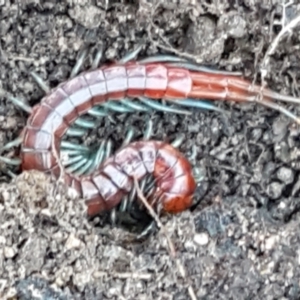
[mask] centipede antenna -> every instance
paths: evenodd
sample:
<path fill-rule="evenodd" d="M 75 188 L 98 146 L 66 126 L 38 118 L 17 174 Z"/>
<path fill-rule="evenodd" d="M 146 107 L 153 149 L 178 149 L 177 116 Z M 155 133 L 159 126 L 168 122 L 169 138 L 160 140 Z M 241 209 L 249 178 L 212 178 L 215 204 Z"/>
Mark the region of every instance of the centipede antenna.
<path fill-rule="evenodd" d="M 184 110 L 182 110 L 176 109 L 172 107 L 166 106 L 157 102 L 145 97 L 140 96 L 138 99 L 143 103 L 156 110 L 164 112 L 168 112 L 178 114 L 191 115 L 191 112 Z"/>
<path fill-rule="evenodd" d="M 84 129 L 72 127 L 69 127 L 69 128 L 66 133 L 66 135 L 70 136 L 71 137 L 81 137 L 85 135 L 86 134 L 86 130 Z"/>
<path fill-rule="evenodd" d="M 189 98 L 183 100 L 179 99 L 177 100 L 165 99 L 166 101 L 174 103 L 175 105 L 179 105 L 189 107 L 199 108 L 199 109 L 216 111 L 219 112 L 223 113 L 225 112 L 223 109 L 219 108 L 213 104 L 209 101 L 203 100 L 197 100 Z"/>
<path fill-rule="evenodd" d="M 96 124 L 95 122 L 88 120 L 87 120 L 83 118 L 77 118 L 74 123 L 76 125 L 80 127 L 86 128 L 87 129 L 91 129 L 95 128 Z"/>
<path fill-rule="evenodd" d="M 50 89 L 51 90 L 47 83 L 35 72 L 33 71 L 31 71 L 30 74 L 35 81 L 38 85 L 46 94 L 50 93 Z"/>
<path fill-rule="evenodd" d="M 22 162 L 21 159 L 15 158 L 8 158 L 1 156 L 0 157 L 0 161 L 4 162 L 4 163 L 16 166 L 20 166 Z"/>
<path fill-rule="evenodd" d="M 143 48 L 143 44 L 142 44 L 138 46 L 134 51 L 127 53 L 124 57 L 119 60 L 119 63 L 126 63 L 136 58 L 142 49 Z"/>
<path fill-rule="evenodd" d="M 70 77 L 70 78 L 74 78 L 79 72 L 83 64 L 88 52 L 88 50 L 89 49 L 85 48 L 80 55 L 79 58 L 76 63 L 71 72 Z"/>
<path fill-rule="evenodd" d="M 24 101 L 18 98 L 14 97 L 10 95 L 5 96 L 15 105 L 17 106 L 29 114 L 31 114 L 33 110 L 31 106 Z"/>
<path fill-rule="evenodd" d="M 106 117 L 108 115 L 107 111 L 105 111 L 98 106 L 99 107 L 94 107 L 89 110 L 88 111 L 87 113 L 92 116 L 97 117 Z"/>
<path fill-rule="evenodd" d="M 112 101 L 114 100 L 106 102 L 102 104 L 101 105 L 101 106 L 107 109 L 113 110 L 113 111 L 121 113 L 127 113 L 134 112 L 134 109 L 120 105 L 120 103 L 116 103 L 116 101 Z"/>
<path fill-rule="evenodd" d="M 88 152 L 90 151 L 89 147 L 83 145 L 77 144 L 72 143 L 67 141 L 62 141 L 61 144 L 61 148 L 72 150 Z"/>
<path fill-rule="evenodd" d="M 19 145 L 21 144 L 23 140 L 22 137 L 19 137 L 14 140 L 10 142 L 5 145 L 0 149 L 0 153 L 1 153 L 6 150 L 10 149 L 17 146 L 21 146 Z"/>
<path fill-rule="evenodd" d="M 66 167 L 66 172 L 71 173 L 73 173 L 77 175 L 77 173 L 78 169 L 79 169 L 84 165 L 88 163 L 88 158 L 83 157 L 81 160 L 69 167 L 67 169 Z"/>
<path fill-rule="evenodd" d="M 149 109 L 148 107 L 143 105 L 138 102 L 134 102 L 130 99 L 126 98 L 119 101 L 119 102 L 126 106 L 127 106 L 136 111 L 146 112 L 150 110 Z"/>
<path fill-rule="evenodd" d="M 103 50 L 104 52 L 103 45 L 101 45 L 99 50 L 97 52 L 91 66 L 91 69 L 94 70 L 99 67 L 100 62 L 103 56 Z"/>
<path fill-rule="evenodd" d="M 221 70 L 219 70 L 216 68 L 205 66 L 204 66 L 189 62 L 173 62 L 175 63 L 170 63 L 169 66 L 188 69 L 188 70 L 193 71 L 203 72 L 206 73 L 223 75 L 228 76 L 239 76 L 244 75 L 240 72 L 232 72 Z"/>

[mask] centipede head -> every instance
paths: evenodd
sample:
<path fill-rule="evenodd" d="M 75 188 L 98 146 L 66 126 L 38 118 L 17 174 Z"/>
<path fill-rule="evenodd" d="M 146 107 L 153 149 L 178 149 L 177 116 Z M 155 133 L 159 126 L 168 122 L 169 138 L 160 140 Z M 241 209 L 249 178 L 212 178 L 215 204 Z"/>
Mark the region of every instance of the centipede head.
<path fill-rule="evenodd" d="M 175 214 L 180 213 L 190 208 L 193 204 L 193 195 L 182 195 L 176 194 L 178 195 L 164 193 L 162 200 L 162 205 L 163 209 L 165 212 Z"/>

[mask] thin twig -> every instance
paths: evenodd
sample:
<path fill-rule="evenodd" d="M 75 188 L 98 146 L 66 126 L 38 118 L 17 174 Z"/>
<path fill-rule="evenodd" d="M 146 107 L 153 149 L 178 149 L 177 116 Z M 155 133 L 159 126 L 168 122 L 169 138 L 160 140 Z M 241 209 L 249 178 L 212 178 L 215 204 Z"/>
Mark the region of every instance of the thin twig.
<path fill-rule="evenodd" d="M 65 172 L 64 168 L 61 162 L 61 160 L 59 156 L 58 152 L 55 146 L 55 136 L 53 132 L 51 136 L 52 141 L 51 142 L 51 146 L 53 150 L 53 155 L 58 165 L 60 170 L 60 174 L 58 180 L 58 182 L 64 182 L 63 179 L 63 175 L 64 177 Z"/>
<path fill-rule="evenodd" d="M 186 273 L 184 267 L 176 256 L 175 246 L 174 245 L 166 230 L 166 229 L 161 222 L 158 216 L 153 209 L 144 196 L 139 186 L 138 181 L 136 177 L 134 177 L 134 182 L 137 193 L 137 195 L 141 201 L 142 201 L 149 213 L 153 218 L 156 222 L 158 226 L 166 237 L 169 249 L 169 253 L 172 259 L 174 259 L 177 266 L 177 268 L 182 278 L 186 279 Z M 197 299 L 194 291 L 192 287 L 188 284 L 188 290 L 190 297 L 192 300 L 196 300 Z"/>
<path fill-rule="evenodd" d="M 149 273 L 128 272 L 122 272 L 124 273 L 118 272 L 112 272 L 106 271 L 108 272 L 102 271 L 96 271 L 93 273 L 93 277 L 96 278 L 105 277 L 111 277 L 121 279 L 126 279 L 130 278 L 132 279 L 149 280 L 153 279 L 153 274 Z M 156 276 L 158 275 L 157 273 Z"/>
<path fill-rule="evenodd" d="M 295 18 L 287 24 L 285 26 L 285 8 L 290 5 L 292 4 L 292 2 L 288 2 L 290 3 L 283 5 L 283 14 L 282 29 L 272 42 L 266 52 L 261 65 L 262 65 L 260 70 L 262 78 L 262 82 L 264 82 L 264 80 L 268 72 L 267 67 L 269 65 L 270 57 L 274 54 L 277 47 L 278 47 L 279 43 L 286 33 L 290 32 L 293 29 L 300 23 L 300 15 Z"/>

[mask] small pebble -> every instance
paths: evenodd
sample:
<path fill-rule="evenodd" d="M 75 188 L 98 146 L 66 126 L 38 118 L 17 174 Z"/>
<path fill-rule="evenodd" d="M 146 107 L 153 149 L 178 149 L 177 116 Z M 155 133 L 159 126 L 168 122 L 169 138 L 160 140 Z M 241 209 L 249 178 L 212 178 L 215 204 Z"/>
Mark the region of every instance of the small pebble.
<path fill-rule="evenodd" d="M 274 248 L 274 246 L 277 241 L 278 237 L 276 236 L 271 236 L 265 240 L 265 248 L 266 250 L 270 250 Z"/>
<path fill-rule="evenodd" d="M 11 247 L 4 247 L 4 254 L 5 258 L 12 258 L 14 257 L 16 253 L 14 249 Z"/>
<path fill-rule="evenodd" d="M 279 198 L 282 194 L 282 192 L 284 185 L 278 182 L 273 182 L 268 186 L 267 191 L 268 195 L 271 199 L 275 200 Z"/>
<path fill-rule="evenodd" d="M 194 242 L 199 245 L 202 246 L 204 246 L 208 244 L 209 240 L 208 234 L 206 233 L 198 233 L 200 234 L 195 234 L 194 238 Z"/>
<path fill-rule="evenodd" d="M 232 11 L 226 14 L 222 14 L 218 22 L 218 27 L 223 30 L 224 33 L 234 38 L 242 38 L 247 33 L 246 26 L 246 20 L 239 15 L 238 12 Z"/>
<path fill-rule="evenodd" d="M 79 248 L 82 244 L 81 240 L 75 237 L 74 234 L 70 234 L 70 235 L 66 242 L 65 247 L 68 250 L 75 248 Z"/>
<path fill-rule="evenodd" d="M 277 178 L 281 181 L 286 184 L 289 184 L 293 182 L 294 180 L 294 171 L 292 169 L 285 167 L 281 167 L 277 172 Z"/>

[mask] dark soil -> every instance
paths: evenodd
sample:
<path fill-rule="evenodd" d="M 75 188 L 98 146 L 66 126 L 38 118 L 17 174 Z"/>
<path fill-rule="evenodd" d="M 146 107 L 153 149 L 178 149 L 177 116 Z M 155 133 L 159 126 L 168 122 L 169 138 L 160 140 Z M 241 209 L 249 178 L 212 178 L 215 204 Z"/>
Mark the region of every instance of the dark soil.
<path fill-rule="evenodd" d="M 192 118 L 159 113 L 150 115 L 155 121 L 154 138 L 165 140 L 182 132 L 186 138 L 181 151 L 190 157 L 195 153 L 198 163 L 206 168 L 208 192 L 196 209 L 174 216 L 166 216 L 161 219 L 175 247 L 177 257 L 186 273 L 183 279 L 169 250 L 165 234 L 158 232 L 143 243 L 125 245 L 119 241 L 128 234 L 124 229 L 113 228 L 108 224 L 100 228 L 84 218 L 84 203 L 73 197 L 65 186 L 38 172 L 25 172 L 12 180 L 7 174 L 7 165 L 1 163 L 0 208 L 0 294 L 2 299 L 120 299 L 190 299 L 189 288 L 193 290 L 197 299 L 300 299 L 299 209 L 300 171 L 299 130 L 291 120 L 263 106 L 234 103 L 218 103 L 230 113 L 227 119 L 217 113 L 194 111 Z M 0 1 L 0 53 L 1 57 L 0 88 L 35 105 L 45 95 L 30 76 L 28 71 L 35 71 L 52 87 L 67 79 L 81 53 L 86 47 L 90 50 L 83 69 L 88 69 L 97 50 L 103 45 L 105 50 L 102 61 L 116 60 L 133 50 L 142 42 L 145 46 L 140 57 L 160 53 L 179 54 L 223 70 L 240 72 L 251 82 L 261 83 L 260 73 L 264 56 L 274 38 L 286 24 L 300 13 L 300 4 L 293 4 L 283 9 L 280 3 L 271 5 L 269 1 L 242 0 L 238 1 L 195 1 L 187 0 L 159 1 L 65 0 L 57 4 L 53 1 Z M 283 94 L 298 96 L 300 60 L 298 27 L 281 40 L 267 66 L 266 84 L 272 89 Z M 2 96 L 0 110 L 0 146 L 17 137 L 26 122 L 26 114 Z M 112 136 L 117 146 L 129 124 L 134 125 L 148 116 L 129 115 L 108 126 L 116 131 L 99 129 L 99 133 Z M 287 105 L 288 109 L 300 114 L 296 105 Z M 9 158 L 15 155 L 12 151 L 5 154 Z M 141 128 L 135 128 L 140 135 Z"/>

